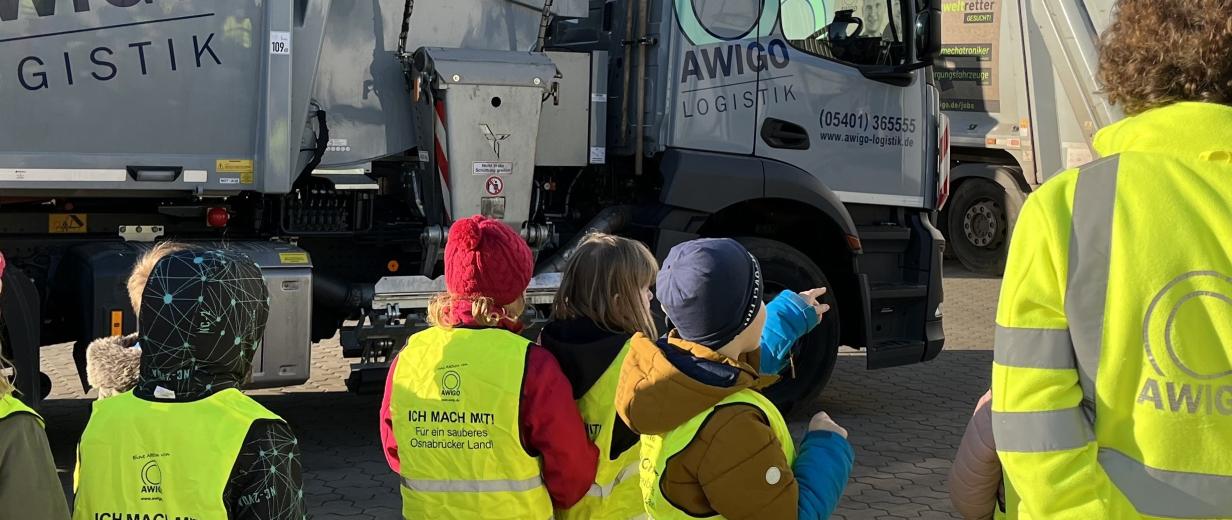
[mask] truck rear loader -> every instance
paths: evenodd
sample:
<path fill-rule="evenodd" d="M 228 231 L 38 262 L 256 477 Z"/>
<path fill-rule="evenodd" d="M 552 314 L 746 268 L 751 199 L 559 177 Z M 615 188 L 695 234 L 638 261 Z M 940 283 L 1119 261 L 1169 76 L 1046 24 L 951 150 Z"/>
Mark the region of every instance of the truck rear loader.
<path fill-rule="evenodd" d="M 1051 176 L 1094 159 L 1091 143 L 1096 131 L 1124 116 L 1103 98 L 1096 78 L 1099 35 L 1108 24 L 1116 0 L 947 0 L 942 3 L 942 58 L 934 72 L 941 89 L 942 108 L 952 124 L 951 197 L 939 220 L 951 253 L 969 270 L 998 276 L 1003 272 L 1010 238 L 1019 212 L 1028 195 Z"/>
<path fill-rule="evenodd" d="M 673 245 L 698 237 L 735 237 L 762 261 L 769 292 L 827 286 L 832 309 L 820 327 L 796 346 L 793 368 L 770 393 L 784 405 L 816 395 L 832 372 L 840 343 L 866 349 L 870 369 L 935 358 L 942 346 L 941 234 L 931 223 L 947 189 L 946 125 L 930 66 L 939 48 L 940 4 L 935 0 L 545 0 L 0 0 L 0 248 L 10 259 L 0 311 L 5 323 L 4 354 L 15 361 L 19 386 L 29 399 L 47 395 L 48 379 L 39 376 L 39 345 L 73 342 L 79 374 L 89 340 L 136 330 L 123 285 L 136 258 L 157 240 L 173 240 L 243 250 L 261 266 L 271 293 L 271 320 L 254 364 L 253 387 L 295 385 L 309 378 L 311 345 L 339 333 L 344 355 L 356 359 L 347 386 L 359 392 L 381 387 L 389 360 L 424 323 L 425 303 L 442 288 L 442 252 L 453 220 L 480 213 L 518 229 L 536 254 L 538 273 L 528 291 L 528 320 L 541 321 L 574 246 L 590 230 L 642 239 L 661 259 Z"/>

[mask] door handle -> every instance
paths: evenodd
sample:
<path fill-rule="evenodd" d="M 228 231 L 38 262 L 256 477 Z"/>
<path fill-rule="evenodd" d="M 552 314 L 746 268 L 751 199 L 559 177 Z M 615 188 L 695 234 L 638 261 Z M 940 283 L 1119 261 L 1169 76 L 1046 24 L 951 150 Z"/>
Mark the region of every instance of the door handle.
<path fill-rule="evenodd" d="M 763 122 L 760 134 L 764 142 L 769 146 L 775 148 L 799 150 L 807 150 L 810 146 L 810 139 L 808 134 L 802 126 L 786 121 L 774 118 L 766 118 Z"/>

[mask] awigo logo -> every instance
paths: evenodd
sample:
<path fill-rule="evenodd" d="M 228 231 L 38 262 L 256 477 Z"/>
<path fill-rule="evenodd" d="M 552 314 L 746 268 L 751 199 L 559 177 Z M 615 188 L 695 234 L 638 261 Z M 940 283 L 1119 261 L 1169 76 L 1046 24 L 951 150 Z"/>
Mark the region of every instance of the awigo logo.
<path fill-rule="evenodd" d="M 148 460 L 142 467 L 140 474 L 142 484 L 140 492 L 144 500 L 148 497 L 154 495 L 161 497 L 162 493 L 161 485 L 163 480 L 162 471 L 156 460 Z"/>
<path fill-rule="evenodd" d="M 753 38 L 769 34 L 778 22 L 779 0 L 762 0 L 758 2 L 707 2 L 703 0 L 674 0 L 677 21 L 681 31 L 692 44 L 700 46 Z"/>
<path fill-rule="evenodd" d="M 1156 375 L 1146 377 L 1137 400 L 1138 406 L 1151 406 L 1163 412 L 1196 415 L 1232 415 L 1232 358 L 1227 347 L 1232 344 L 1232 277 L 1215 271 L 1195 271 L 1178 276 L 1161 289 L 1148 307 L 1143 326 L 1143 339 L 1146 355 Z"/>
<path fill-rule="evenodd" d="M 441 376 L 440 387 L 440 395 L 444 398 L 454 398 L 448 400 L 458 400 L 461 396 L 461 379 L 460 374 L 451 370 L 446 372 Z"/>

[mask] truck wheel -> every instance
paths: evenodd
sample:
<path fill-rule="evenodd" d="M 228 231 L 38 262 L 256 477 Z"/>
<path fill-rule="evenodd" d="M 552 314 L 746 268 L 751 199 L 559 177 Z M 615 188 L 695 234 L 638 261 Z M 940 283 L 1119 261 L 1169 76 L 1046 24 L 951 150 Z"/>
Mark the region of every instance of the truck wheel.
<path fill-rule="evenodd" d="M 50 392 L 50 379 L 40 372 L 40 360 L 41 304 L 36 286 L 19 268 L 8 268 L 4 273 L 0 295 L 0 321 L 4 355 L 11 363 L 16 373 L 14 384 L 22 401 L 37 409 L 38 403 Z"/>
<path fill-rule="evenodd" d="M 765 296 L 767 303 L 784 290 L 802 291 L 825 286 L 827 290 L 822 303 L 830 305 L 830 309 L 816 328 L 793 346 L 794 377 L 790 366 L 784 369 L 781 380 L 765 390 L 764 394 L 774 402 L 785 412 L 797 403 L 812 401 L 821 392 L 834 370 L 839 344 L 839 329 L 840 323 L 837 301 L 833 293 L 833 288 L 822 270 L 807 256 L 798 250 L 781 242 L 758 238 L 737 238 L 759 261 L 762 268 L 765 286 Z"/>
<path fill-rule="evenodd" d="M 959 185 L 948 207 L 946 227 L 950 248 L 961 263 L 968 269 L 976 273 L 998 276 L 1003 275 L 1013 225 L 1021 208 L 1023 198 L 1017 193 L 1009 193 L 999 183 L 981 178 L 970 178 Z"/>

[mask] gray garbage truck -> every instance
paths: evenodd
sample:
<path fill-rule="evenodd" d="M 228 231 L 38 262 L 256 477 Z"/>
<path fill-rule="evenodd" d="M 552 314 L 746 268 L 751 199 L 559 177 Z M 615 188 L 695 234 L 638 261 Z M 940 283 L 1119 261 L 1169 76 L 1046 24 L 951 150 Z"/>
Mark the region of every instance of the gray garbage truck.
<path fill-rule="evenodd" d="M 948 251 L 970 270 L 997 276 L 1003 272 L 1011 234 L 1026 197 L 1047 179 L 1065 169 L 1080 166 L 1096 157 L 1090 145 L 1096 131 L 1124 116 L 1102 96 L 1096 78 L 1098 37 L 1110 20 L 1116 0 L 948 0 L 943 3 L 942 57 L 934 71 L 941 91 L 942 109 L 952 123 L 952 198 L 942 213 L 939 225 L 948 240 Z"/>
<path fill-rule="evenodd" d="M 0 4 L 0 246 L 12 266 L 3 283 L 4 347 L 26 397 L 47 395 L 48 379 L 39 375 L 39 345 L 74 342 L 79 374 L 89 339 L 136 330 L 123 285 L 136 258 L 155 241 L 172 240 L 243 250 L 261 266 L 271 292 L 271 320 L 254 368 L 252 386 L 275 387 L 305 382 L 313 343 L 339 333 L 345 355 L 356 359 L 348 384 L 355 391 L 378 387 L 390 358 L 423 323 L 425 302 L 441 288 L 442 254 L 452 220 L 480 213 L 518 228 L 537 255 L 537 275 L 527 295 L 539 319 L 580 236 L 593 229 L 642 239 L 662 258 L 675 243 L 703 236 L 736 237 L 761 259 L 770 291 L 829 286 L 827 320 L 797 346 L 794 368 L 771 392 L 783 404 L 815 396 L 832 372 L 840 344 L 866 349 L 869 369 L 931 360 L 942 349 L 941 235 L 931 221 L 947 189 L 946 127 L 930 66 L 940 48 L 937 0 L 418 0 L 2 0 Z"/>

